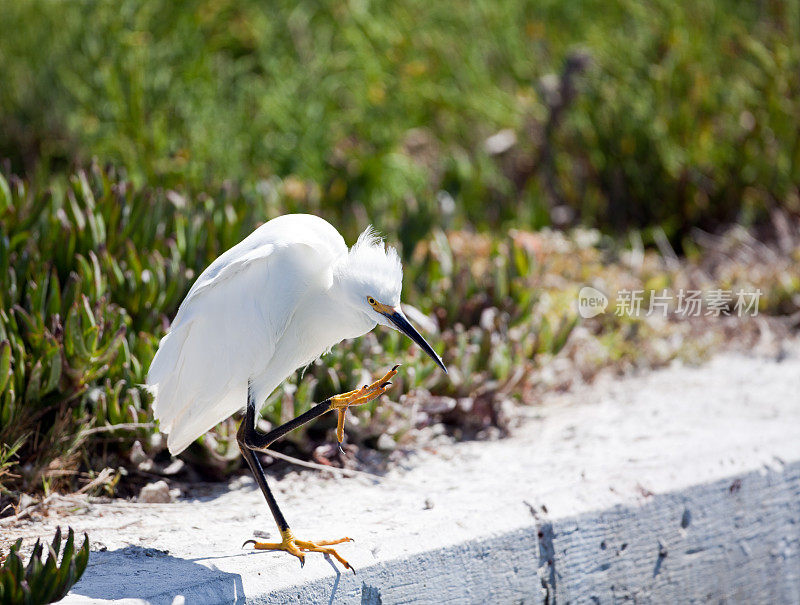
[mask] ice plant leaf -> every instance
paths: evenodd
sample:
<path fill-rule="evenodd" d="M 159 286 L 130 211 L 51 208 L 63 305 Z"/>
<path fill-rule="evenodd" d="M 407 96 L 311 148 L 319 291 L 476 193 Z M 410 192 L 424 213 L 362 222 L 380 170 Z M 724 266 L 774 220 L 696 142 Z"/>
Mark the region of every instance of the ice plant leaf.
<path fill-rule="evenodd" d="M 83 574 L 88 563 L 89 551 L 89 543 L 88 536 L 84 535 L 83 545 L 76 551 L 74 547 L 74 532 L 71 527 L 63 550 L 61 564 L 58 563 L 58 554 L 61 544 L 61 530 L 58 528 L 52 544 L 46 545 L 49 554 L 46 563 L 41 562 L 45 544 L 37 542 L 25 567 L 18 553 L 22 543 L 21 539 L 14 544 L 0 567 L 0 603 L 11 605 L 38 605 L 55 602 L 63 598 Z"/>

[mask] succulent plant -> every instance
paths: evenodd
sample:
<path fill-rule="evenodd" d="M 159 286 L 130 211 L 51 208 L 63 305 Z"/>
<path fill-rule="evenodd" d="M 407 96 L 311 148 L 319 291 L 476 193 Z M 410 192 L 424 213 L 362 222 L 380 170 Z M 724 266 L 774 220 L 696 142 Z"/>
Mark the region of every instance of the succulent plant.
<path fill-rule="evenodd" d="M 63 598 L 69 590 L 81 577 L 87 566 L 89 554 L 89 538 L 85 534 L 83 545 L 76 550 L 73 531 L 70 527 L 61 553 L 62 529 L 58 528 L 52 543 L 47 546 L 47 559 L 43 560 L 44 546 L 38 539 L 25 566 L 19 553 L 22 543 L 22 538 L 11 546 L 9 553 L 5 555 L 0 568 L 0 602 L 4 605 L 38 605 L 55 602 Z M 62 558 L 59 564 L 59 554 Z"/>
<path fill-rule="evenodd" d="M 147 393 L 140 387 L 157 344 L 195 275 L 215 257 L 269 216 L 270 208 L 258 196 L 230 188 L 197 195 L 130 184 L 116 169 L 94 166 L 74 174 L 65 184 L 48 187 L 0 175 L 0 501 L 20 492 L 79 486 L 68 481 L 82 470 L 90 473 L 124 464 L 136 440 L 150 456 L 160 453 Z M 404 366 L 389 399 L 406 394 L 403 405 L 371 404 L 354 411 L 356 425 L 348 434 L 353 444 L 374 444 L 386 432 L 400 439 L 417 428 L 443 422 L 455 434 L 471 434 L 503 422 L 500 410 L 507 400 L 533 401 L 541 369 L 557 356 L 580 358 L 580 375 L 589 379 L 600 367 L 661 364 L 679 354 L 677 344 L 650 351 L 659 330 L 642 321 L 608 314 L 580 325 L 580 334 L 594 343 L 582 349 L 569 345 L 578 325 L 575 299 L 582 284 L 594 284 L 606 290 L 708 285 L 760 287 L 764 291 L 762 313 L 793 313 L 800 305 L 800 283 L 797 279 L 800 242 L 793 243 L 795 252 L 780 257 L 740 233 L 715 244 L 727 258 L 742 258 L 739 249 L 762 250 L 747 263 L 714 262 L 696 272 L 693 263 L 706 264 L 707 254 L 670 270 L 656 251 L 644 251 L 640 269 L 631 269 L 623 246 L 591 230 L 487 233 L 435 229 L 405 253 L 405 300 L 413 301 L 439 335 L 432 338 L 452 372 L 446 378 L 394 333 L 371 334 L 338 347 L 275 393 L 267 403 L 263 417 L 274 425 L 304 411 L 312 402 L 365 381 L 366 376 L 401 361 Z M 227 468 L 237 454 L 233 426 L 229 421 L 187 455 L 187 462 Z M 325 420 L 288 435 L 295 447 L 309 454 L 324 437 Z"/>

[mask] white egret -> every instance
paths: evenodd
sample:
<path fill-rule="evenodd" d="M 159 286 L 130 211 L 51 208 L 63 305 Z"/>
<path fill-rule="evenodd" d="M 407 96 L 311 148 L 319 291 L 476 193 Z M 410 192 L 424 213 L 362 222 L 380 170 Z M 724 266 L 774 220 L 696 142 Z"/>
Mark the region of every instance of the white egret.
<path fill-rule="evenodd" d="M 283 540 L 279 543 L 252 542 L 257 550 L 286 550 L 304 562 L 304 551 L 334 555 L 347 569 L 351 566 L 329 546 L 350 540 L 309 542 L 295 539 L 273 496 L 256 453 L 295 428 L 333 409 L 338 413 L 337 436 L 341 444 L 345 412 L 349 406 L 362 404 L 386 392 L 397 365 L 379 380 L 360 389 L 329 398 L 293 420 L 264 434 L 255 429 L 256 414 L 271 392 L 298 368 L 307 366 L 344 339 L 359 337 L 379 324 L 399 330 L 411 338 L 446 372 L 442 360 L 407 320 L 400 308 L 402 266 L 395 248 L 387 248 L 370 227 L 349 251 L 339 232 L 322 218 L 310 215 L 288 215 L 272 219 L 214 261 L 197 279 L 180 307 L 150 366 L 147 383 L 154 396 L 154 413 L 162 431 L 168 434 L 168 450 L 175 456 L 205 432 L 240 409 L 247 408 L 238 433 L 239 446 L 269 506 Z"/>

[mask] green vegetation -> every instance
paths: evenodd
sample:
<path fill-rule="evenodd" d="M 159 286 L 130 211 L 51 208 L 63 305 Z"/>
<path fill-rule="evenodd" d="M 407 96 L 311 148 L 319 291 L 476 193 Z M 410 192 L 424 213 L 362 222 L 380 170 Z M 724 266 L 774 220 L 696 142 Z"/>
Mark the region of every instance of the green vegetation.
<path fill-rule="evenodd" d="M 23 169 L 46 180 L 55 171 L 96 158 L 125 167 L 135 182 L 198 191 L 213 189 L 224 181 L 244 183 L 281 199 L 281 208 L 323 212 L 350 234 L 369 216 L 409 247 L 435 225 L 536 227 L 574 217 L 585 225 L 619 229 L 660 225 L 676 247 L 692 226 L 714 227 L 721 221 L 757 222 L 775 205 L 800 213 L 800 6 L 795 2 L 752 3 L 736 0 L 562 1 L 394 2 L 272 2 L 221 0 L 74 3 L 42 1 L 3 3 L 4 36 L 0 39 L 0 116 L 0 157 L 11 157 L 15 173 Z M 503 154 L 492 155 L 483 142 L 500 129 L 511 129 L 518 142 Z M 451 218 L 440 202 L 442 190 L 454 199 L 458 210 Z M 561 88 L 568 64 L 575 98 Z"/>
<path fill-rule="evenodd" d="M 794 224 L 800 212 L 800 10 L 797 3 L 580 1 L 310 3 L 203 0 L 188 2 L 1 2 L 5 35 L 0 36 L 0 158 L 6 158 L 0 177 L 0 511 L 21 492 L 73 488 L 90 482 L 102 468 L 129 467 L 136 440 L 149 459 L 168 459 L 141 385 L 159 340 L 197 273 L 263 221 L 286 212 L 312 212 L 330 220 L 351 241 L 371 221 L 401 250 L 406 267 L 404 295 L 441 331 L 430 338 L 452 371 L 447 379 L 395 333 L 372 334 L 340 347 L 272 395 L 263 416 L 274 425 L 333 393 L 353 387 L 397 362 L 405 364 L 388 399 L 355 410 L 346 434 L 353 447 L 413 444 L 440 422 L 456 436 L 480 436 L 507 426 L 507 401 L 532 402 L 545 388 L 565 388 L 602 370 L 665 364 L 677 357 L 699 358 L 725 331 L 712 326 L 606 315 L 579 322 L 574 304 L 579 288 L 588 282 L 610 293 L 622 288 L 761 288 L 761 313 L 789 316 L 800 308 L 800 238 L 782 228 L 780 246 L 764 246 L 737 227 L 712 243 L 697 241 L 693 227 L 717 230 L 734 220 L 748 227 Z M 194 467 L 212 474 L 238 461 L 233 422 L 225 422 L 183 456 Z M 324 460 L 333 422 L 328 418 L 289 435 L 283 447 Z M 615 231 L 661 248 L 643 250 L 636 264 Z M 687 258 L 673 259 L 669 242 Z"/>
<path fill-rule="evenodd" d="M 0 602 L 9 605 L 43 605 L 61 600 L 75 583 L 79 580 L 86 568 L 89 556 L 89 539 L 85 536 L 83 545 L 76 551 L 73 530 L 69 528 L 60 564 L 58 562 L 61 546 L 61 532 L 59 527 L 51 545 L 48 545 L 48 554 L 46 562 L 42 561 L 44 546 L 37 540 L 27 566 L 23 566 L 19 552 L 22 545 L 22 539 L 18 540 L 11 548 L 7 555 L 0 554 Z"/>
<path fill-rule="evenodd" d="M 184 198 L 172 191 L 137 188 L 98 167 L 72 176 L 67 188 L 36 189 L 16 178 L 0 179 L 0 218 L 5 229 L 0 242 L 0 379 L 0 443 L 11 444 L 0 451 L 0 471 L 7 496 L 13 490 L 75 486 L 77 470 L 94 471 L 124 462 L 138 438 L 151 456 L 165 455 L 162 444 L 147 437 L 155 433 L 147 394 L 141 386 L 159 341 L 195 275 L 223 250 L 237 242 L 262 219 L 277 213 L 268 201 L 226 188 L 212 195 Z M 503 426 L 502 408 L 511 397 L 528 400 L 542 380 L 538 371 L 566 346 L 578 321 L 575 303 L 580 286 L 595 283 L 610 292 L 624 288 L 711 287 L 763 289 L 762 313 L 790 312 L 800 306 L 800 240 L 783 260 L 754 258 L 753 265 L 716 262 L 698 278 L 668 265 L 657 253 L 646 252 L 639 268 L 626 268 L 623 250 L 594 231 L 580 231 L 569 237 L 556 232 L 510 231 L 506 236 L 435 230 L 431 238 L 406 251 L 405 298 L 433 317 L 443 331 L 433 339 L 451 370 L 447 378 L 396 333 L 371 334 L 335 349 L 300 379 L 298 375 L 269 400 L 264 417 L 274 425 L 306 410 L 314 402 L 367 381 L 364 372 L 375 375 L 396 362 L 405 363 L 391 396 L 408 392 L 400 406 L 376 402 L 354 410 L 358 425 L 347 430 L 350 443 L 375 445 L 384 432 L 402 444 L 409 430 L 443 421 L 458 435 L 474 435 L 491 426 Z M 643 319 L 606 315 L 583 324 L 583 335 L 569 354 L 585 379 L 604 366 L 658 365 L 684 353 L 682 347 L 662 338 L 666 330 Z M 199 443 L 187 458 L 210 471 L 239 457 L 230 421 Z M 332 418 L 291 434 L 287 439 L 305 453 L 331 438 Z M 735 257 L 745 240 L 722 255 Z M 13 458 L 25 462 L 7 470 Z M 427 416 L 412 416 L 420 408 Z"/>
<path fill-rule="evenodd" d="M 101 169 L 73 176 L 67 189 L 34 190 L 18 179 L 0 180 L 0 190 L 11 195 L 0 203 L 4 228 L 0 290 L 3 302 L 0 314 L 0 374 L 4 379 L 0 410 L 0 443 L 25 442 L 15 454 L 27 462 L 7 484 L 31 487 L 48 480 L 50 486 L 64 481 L 63 469 L 98 467 L 108 462 L 91 459 L 97 454 L 107 455 L 109 450 L 81 447 L 90 434 L 94 443 L 105 443 L 109 437 L 125 436 L 124 444 L 153 432 L 148 394 L 140 387 L 158 343 L 194 276 L 222 251 L 238 241 L 271 211 L 254 198 L 226 193 L 197 200 L 178 200 L 174 191 L 138 190 Z M 429 311 L 436 305 L 442 324 L 449 327 L 441 338 L 461 355 L 444 354 L 453 371 L 450 380 L 444 380 L 431 364 L 416 356 L 404 372 L 435 394 L 468 395 L 488 379 L 507 379 L 513 368 L 538 351 L 556 352 L 564 343 L 575 319 L 556 315 L 536 326 L 531 311 L 537 296 L 528 280 L 533 262 L 525 251 L 511 242 L 484 246 L 478 259 L 466 249 L 454 254 L 441 233 L 434 248 L 421 248 L 406 272 L 407 298 Z M 379 347 L 372 336 L 329 355 L 323 365 L 315 368 L 293 398 L 274 397 L 266 414 L 273 423 L 301 412 L 314 401 L 343 390 L 361 379 L 362 366 L 373 373 L 392 363 L 409 359 L 407 339 L 387 334 Z M 492 328 L 466 333 L 462 326 L 474 326 L 483 308 L 502 305 L 510 321 L 527 324 L 525 348 L 491 351 Z M 236 446 L 224 428 L 222 441 L 212 440 L 222 453 Z M 491 258 L 512 246 L 513 263 L 497 264 Z M 474 261 L 492 264 L 476 273 Z M 375 412 L 374 404 L 360 411 L 367 416 Z"/>

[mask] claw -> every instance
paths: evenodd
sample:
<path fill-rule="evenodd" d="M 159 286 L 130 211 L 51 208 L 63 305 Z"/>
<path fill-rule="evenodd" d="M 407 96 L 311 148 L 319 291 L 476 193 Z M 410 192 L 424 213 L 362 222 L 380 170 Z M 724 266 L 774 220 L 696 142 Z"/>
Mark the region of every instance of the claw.
<path fill-rule="evenodd" d="M 244 542 L 241 548 L 243 548 L 249 544 L 256 544 L 256 540 L 250 539 Z"/>
<path fill-rule="evenodd" d="M 318 552 L 323 554 L 332 556 L 347 569 L 352 569 L 348 562 L 339 555 L 336 550 L 329 546 L 339 544 L 353 540 L 349 538 L 343 538 L 338 540 L 314 542 L 299 540 L 294 537 L 291 530 L 287 529 L 281 531 L 281 537 L 282 539 L 280 543 L 263 543 L 253 540 L 249 540 L 244 544 L 253 543 L 255 550 L 268 550 L 277 551 L 282 550 L 297 557 L 300 560 L 301 568 L 304 567 L 305 557 L 304 553 L 311 552 Z"/>
<path fill-rule="evenodd" d="M 388 379 L 395 375 L 396 371 L 400 364 L 396 364 L 393 368 L 377 381 L 371 384 L 366 384 L 360 389 L 334 396 L 330 398 L 330 408 L 338 413 L 336 433 L 340 452 L 344 453 L 341 445 L 344 438 L 344 429 L 345 417 L 347 410 L 351 405 L 355 406 L 360 405 L 377 398 L 385 392 L 392 384 Z"/>

